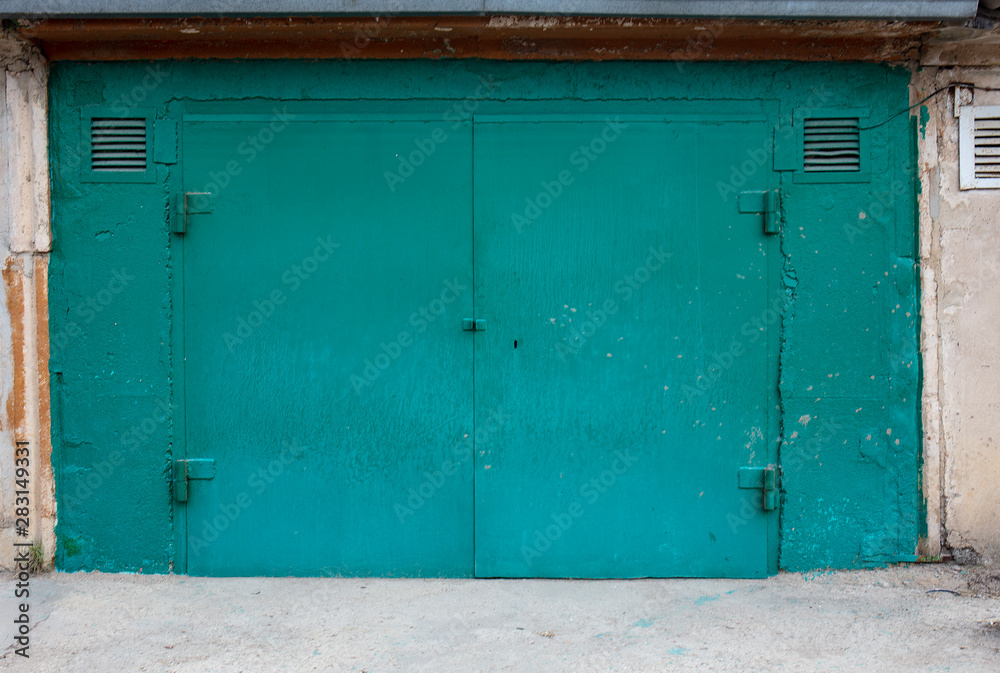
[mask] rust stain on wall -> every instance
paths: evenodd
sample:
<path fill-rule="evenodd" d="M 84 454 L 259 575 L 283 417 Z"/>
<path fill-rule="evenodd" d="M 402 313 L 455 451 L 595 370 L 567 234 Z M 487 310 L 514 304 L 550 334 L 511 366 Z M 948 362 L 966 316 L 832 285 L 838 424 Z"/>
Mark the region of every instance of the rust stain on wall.
<path fill-rule="evenodd" d="M 0 427 L 12 432 L 14 441 L 30 441 L 31 463 L 37 471 L 34 478 L 39 487 L 36 503 L 40 516 L 54 518 L 56 513 L 51 458 L 51 427 L 48 370 L 48 293 L 47 289 L 48 255 L 15 256 L 8 257 L 2 271 L 3 285 L 11 331 L 11 350 L 13 369 L 13 390 L 6 402 L 4 418 L 0 418 Z M 34 336 L 37 349 L 36 382 L 31 381 L 32 369 L 28 360 L 28 330 L 35 330 Z M 33 420 L 31 416 L 35 411 L 29 401 L 29 385 L 38 385 L 38 437 L 34 436 Z M 28 315 L 29 297 L 25 292 L 32 292 L 35 303 L 35 321 Z"/>
<path fill-rule="evenodd" d="M 43 517 L 55 518 L 56 513 L 56 504 L 53 491 L 54 485 L 51 456 L 52 451 L 51 434 L 51 404 L 48 369 L 49 355 L 48 288 L 48 277 L 49 255 L 33 255 L 33 271 L 35 299 L 37 359 L 37 369 L 39 432 L 38 445 L 35 450 L 36 464 L 40 471 L 39 510 Z"/>
<path fill-rule="evenodd" d="M 15 441 L 26 440 L 26 381 L 23 375 L 25 363 L 24 355 L 25 351 L 24 317 L 23 266 L 20 257 L 13 256 L 8 258 L 2 270 L 2 275 L 7 308 L 11 327 L 11 347 L 14 369 L 12 394 L 6 401 L 5 417 L 0 422 L 9 424 L 4 430 L 12 430 Z"/>

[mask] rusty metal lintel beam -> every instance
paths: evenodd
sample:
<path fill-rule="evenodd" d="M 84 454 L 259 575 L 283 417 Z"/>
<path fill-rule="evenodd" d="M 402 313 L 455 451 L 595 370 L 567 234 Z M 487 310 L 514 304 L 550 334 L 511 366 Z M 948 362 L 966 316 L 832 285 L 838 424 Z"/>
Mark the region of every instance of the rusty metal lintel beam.
<path fill-rule="evenodd" d="M 219 59 L 248 58 L 482 58 L 504 60 L 814 60 L 905 61 L 916 57 L 923 37 L 942 26 L 936 22 L 854 21 L 767 21 L 730 19 L 708 20 L 569 17 L 452 17 L 427 17 L 255 18 L 133 19 L 50 19 L 22 25 L 19 32 L 39 45 L 50 60 L 122 60 L 196 58 Z"/>

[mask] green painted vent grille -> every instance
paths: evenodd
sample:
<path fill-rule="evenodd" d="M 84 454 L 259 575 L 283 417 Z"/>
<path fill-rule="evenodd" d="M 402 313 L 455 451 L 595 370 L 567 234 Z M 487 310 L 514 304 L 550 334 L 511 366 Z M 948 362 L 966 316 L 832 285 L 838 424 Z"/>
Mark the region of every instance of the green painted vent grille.
<path fill-rule="evenodd" d="M 145 118 L 92 118 L 91 123 L 91 170 L 97 172 L 143 172 L 147 170 L 147 123 Z"/>
<path fill-rule="evenodd" d="M 856 172 L 860 170 L 860 135 L 858 118 L 814 118 L 804 120 L 803 139 L 804 143 L 803 166 L 805 172 Z"/>

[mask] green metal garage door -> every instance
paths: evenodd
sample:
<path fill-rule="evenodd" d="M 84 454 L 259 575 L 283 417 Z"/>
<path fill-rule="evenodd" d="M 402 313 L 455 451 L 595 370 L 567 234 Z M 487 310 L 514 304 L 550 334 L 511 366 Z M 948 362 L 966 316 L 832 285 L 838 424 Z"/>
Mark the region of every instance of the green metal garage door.
<path fill-rule="evenodd" d="M 760 576 L 774 568 L 773 454 L 773 341 L 760 317 L 768 311 L 770 245 L 763 223 L 773 175 L 753 159 L 766 149 L 771 127 L 763 117 L 556 115 L 535 112 L 481 117 L 442 131 L 434 118 L 300 115 L 277 124 L 267 116 L 189 116 L 183 125 L 183 246 L 175 300 L 182 318 L 185 459 L 178 464 L 177 494 L 183 568 L 193 575 L 310 574 L 545 577 Z M 255 157 L 230 163 L 242 149 Z"/>

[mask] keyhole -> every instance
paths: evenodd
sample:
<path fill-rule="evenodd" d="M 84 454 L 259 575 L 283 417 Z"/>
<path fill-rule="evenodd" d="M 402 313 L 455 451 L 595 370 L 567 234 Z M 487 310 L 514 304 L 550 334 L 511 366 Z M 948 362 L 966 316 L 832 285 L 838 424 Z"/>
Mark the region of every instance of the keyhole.
<path fill-rule="evenodd" d="M 517 340 L 514 340 L 514 347 L 516 350 L 517 346 Z"/>

